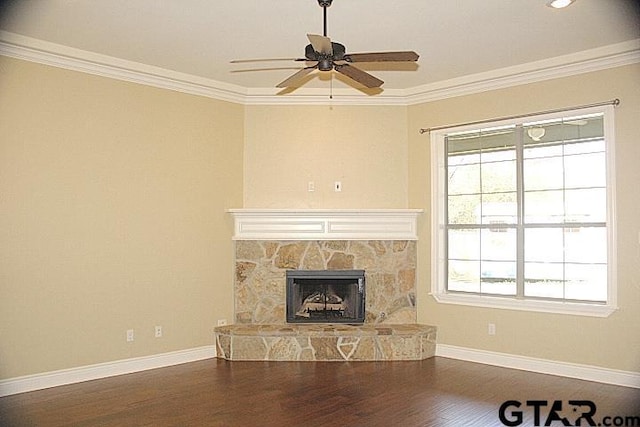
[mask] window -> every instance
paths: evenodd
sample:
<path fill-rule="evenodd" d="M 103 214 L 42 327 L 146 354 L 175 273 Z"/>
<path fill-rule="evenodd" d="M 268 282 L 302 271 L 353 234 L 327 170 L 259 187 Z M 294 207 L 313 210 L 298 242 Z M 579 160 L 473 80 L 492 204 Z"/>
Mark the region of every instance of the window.
<path fill-rule="evenodd" d="M 607 106 L 543 116 L 529 116 L 524 119 L 432 131 L 432 255 L 433 263 L 432 294 L 441 302 L 515 309 L 606 316 L 616 309 L 613 141 L 613 107 Z"/>

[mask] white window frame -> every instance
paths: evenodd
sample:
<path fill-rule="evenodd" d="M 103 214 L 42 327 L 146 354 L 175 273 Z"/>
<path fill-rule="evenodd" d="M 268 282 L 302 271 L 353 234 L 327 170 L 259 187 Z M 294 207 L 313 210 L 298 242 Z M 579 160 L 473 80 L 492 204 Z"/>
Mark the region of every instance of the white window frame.
<path fill-rule="evenodd" d="M 430 131 L 431 157 L 431 295 L 440 303 L 492 308 L 601 317 L 609 317 L 617 308 L 617 274 L 615 194 L 616 194 L 615 175 L 614 107 L 610 105 L 570 110 L 559 112 L 521 118 L 446 128 Z M 521 124 L 525 122 L 529 122 L 558 119 L 563 117 L 602 113 L 604 130 L 607 186 L 607 211 L 606 215 L 607 233 L 607 303 L 595 302 L 579 302 L 560 300 L 545 300 L 508 296 L 498 296 L 460 293 L 447 291 L 446 265 L 447 261 L 446 242 L 446 167 L 445 136 L 450 133 Z"/>

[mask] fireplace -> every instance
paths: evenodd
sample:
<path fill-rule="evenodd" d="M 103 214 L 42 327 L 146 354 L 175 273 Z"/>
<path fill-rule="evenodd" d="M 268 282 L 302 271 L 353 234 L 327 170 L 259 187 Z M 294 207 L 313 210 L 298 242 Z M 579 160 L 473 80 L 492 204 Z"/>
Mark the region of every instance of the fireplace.
<path fill-rule="evenodd" d="M 286 270 L 286 310 L 288 323 L 363 323 L 365 316 L 365 270 Z"/>
<path fill-rule="evenodd" d="M 435 355 L 436 327 L 416 324 L 417 217 L 420 210 L 327 210 L 230 209 L 234 218 L 235 266 L 234 289 L 234 324 L 216 327 L 216 356 L 227 360 L 286 361 L 350 361 L 421 360 Z"/>
<path fill-rule="evenodd" d="M 287 271 L 306 270 L 365 270 L 366 294 L 364 324 L 410 324 L 416 322 L 416 242 L 405 240 L 369 240 L 365 241 L 347 240 L 303 240 L 291 241 L 269 240 L 237 240 L 235 244 L 234 323 L 263 325 L 270 324 L 306 325 L 303 323 L 288 323 L 287 318 Z"/>

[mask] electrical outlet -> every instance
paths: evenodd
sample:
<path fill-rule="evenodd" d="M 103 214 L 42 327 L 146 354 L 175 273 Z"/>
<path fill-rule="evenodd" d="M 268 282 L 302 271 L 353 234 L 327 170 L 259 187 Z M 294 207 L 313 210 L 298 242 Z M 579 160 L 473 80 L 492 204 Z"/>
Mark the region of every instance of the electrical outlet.
<path fill-rule="evenodd" d="M 159 338 L 162 337 L 162 326 L 155 326 L 155 338 Z"/>
<path fill-rule="evenodd" d="M 494 323 L 488 323 L 488 335 L 496 335 L 496 327 Z"/>
<path fill-rule="evenodd" d="M 334 184 L 334 191 L 337 192 L 341 192 L 342 190 L 342 185 L 341 181 L 335 181 Z"/>
<path fill-rule="evenodd" d="M 134 330 L 132 329 L 128 329 L 126 332 L 126 341 L 129 342 L 133 342 L 134 340 Z"/>
<path fill-rule="evenodd" d="M 217 322 L 217 326 L 226 326 L 227 324 L 227 320 L 225 319 L 219 319 Z"/>

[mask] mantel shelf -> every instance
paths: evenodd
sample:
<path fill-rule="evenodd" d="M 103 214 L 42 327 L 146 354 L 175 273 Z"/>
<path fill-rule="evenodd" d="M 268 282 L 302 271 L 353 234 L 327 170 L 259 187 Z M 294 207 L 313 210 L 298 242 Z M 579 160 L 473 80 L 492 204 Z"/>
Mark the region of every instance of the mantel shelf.
<path fill-rule="evenodd" d="M 417 240 L 417 217 L 424 211 L 420 209 L 230 209 L 226 211 L 234 217 L 234 240 Z"/>

